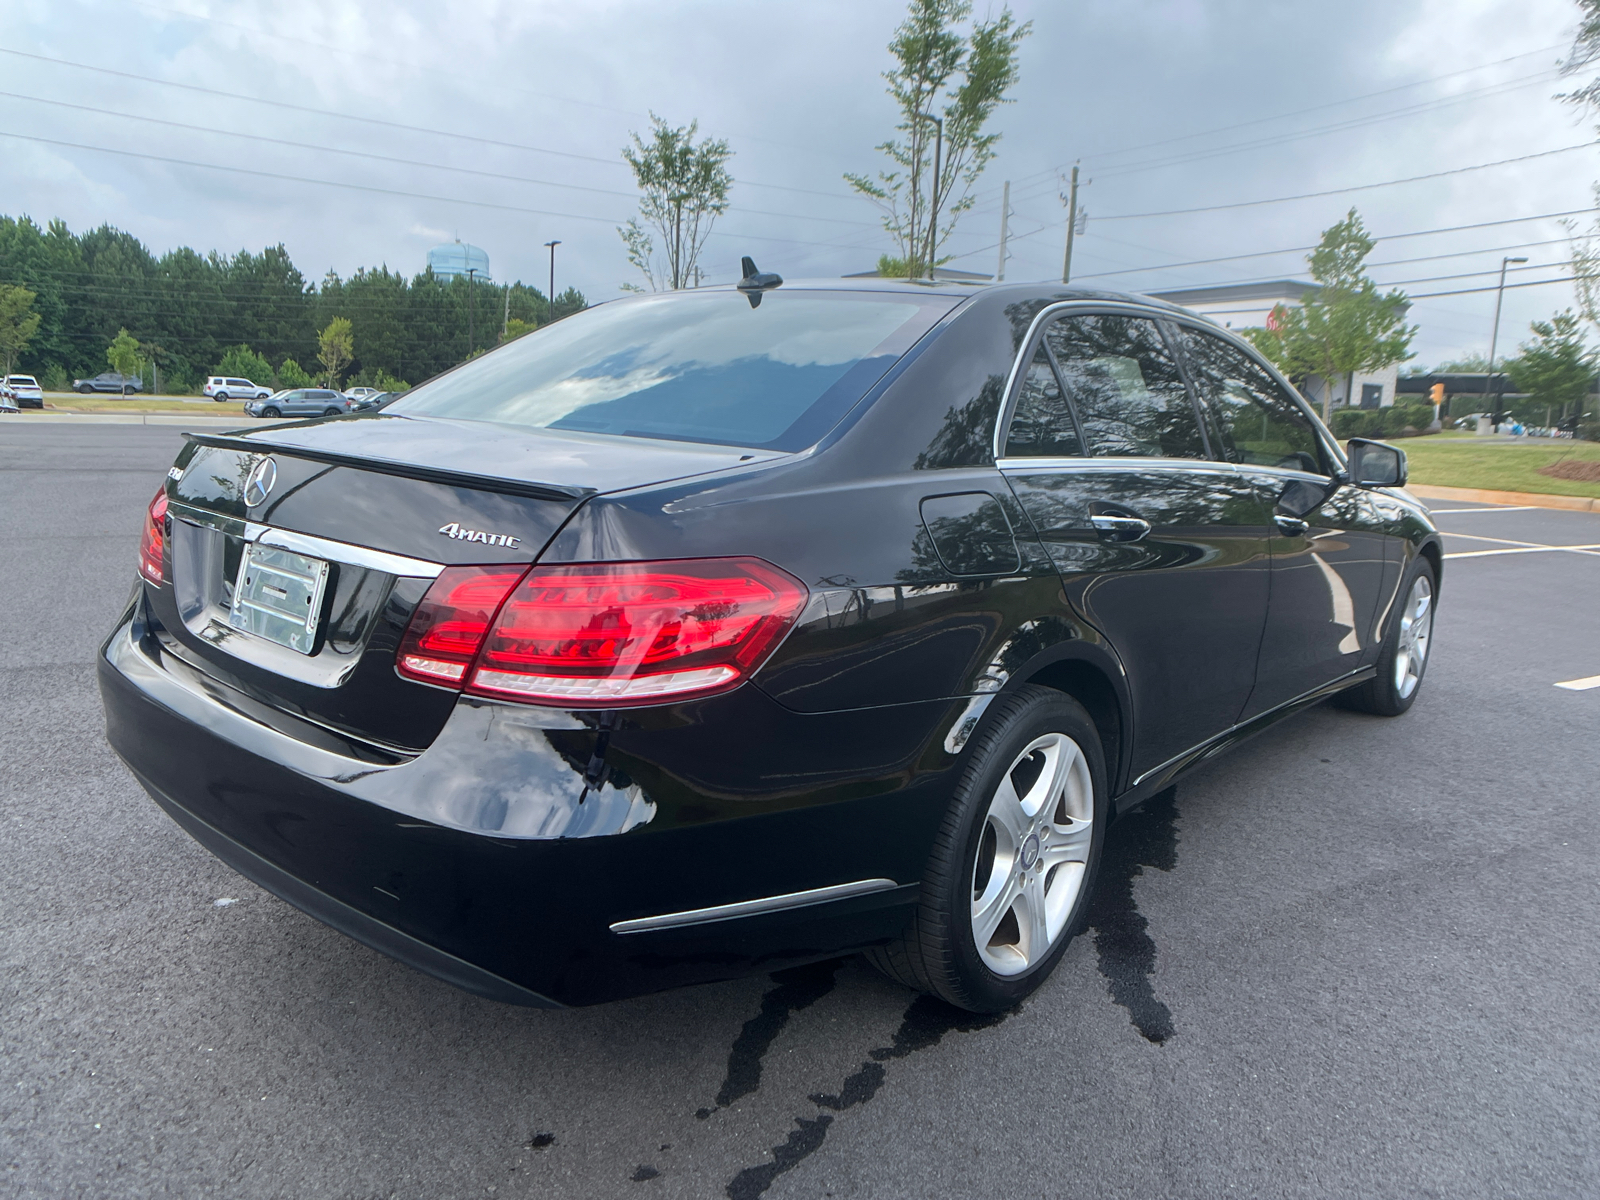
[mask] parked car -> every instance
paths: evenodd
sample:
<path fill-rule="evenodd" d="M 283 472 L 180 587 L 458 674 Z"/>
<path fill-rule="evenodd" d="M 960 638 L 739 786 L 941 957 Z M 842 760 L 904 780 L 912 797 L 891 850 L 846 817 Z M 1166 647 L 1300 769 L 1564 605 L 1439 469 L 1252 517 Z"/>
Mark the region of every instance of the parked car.
<path fill-rule="evenodd" d="M 251 400 L 268 398 L 273 395 L 273 389 L 253 383 L 250 379 L 231 377 L 209 377 L 202 389 L 204 394 L 219 402 L 235 399 Z"/>
<path fill-rule="evenodd" d="M 105 372 L 88 379 L 75 379 L 73 385 L 74 390 L 82 394 L 103 393 L 137 393 L 143 391 L 143 380 L 136 376 L 125 376 L 115 372 Z"/>
<path fill-rule="evenodd" d="M 5 385 L 13 392 L 13 398 L 18 407 L 43 408 L 43 392 L 36 378 L 30 375 L 12 374 L 5 377 Z"/>
<path fill-rule="evenodd" d="M 0 379 L 0 412 L 11 413 L 19 412 L 20 408 L 15 390 L 9 382 L 9 376 L 5 379 Z"/>
<path fill-rule="evenodd" d="M 526 1005 L 579 1005 L 860 950 L 891 977 L 975 1011 L 1007 1009 L 1041 983 L 1081 924 L 1109 820 L 1271 724 L 1331 695 L 1367 712 L 1398 716 L 1416 702 L 1428 659 L 1443 554 L 1427 510 L 1407 494 L 1403 452 L 1355 438 L 1348 457 L 1284 378 L 1242 339 L 1185 310 L 1152 300 L 1038 285 L 782 284 L 748 267 L 746 284 L 615 300 L 479 357 L 359 417 L 227 434 L 193 433 L 149 506 L 138 563 L 142 579 L 97 663 L 111 743 L 160 807 L 234 869 L 356 939 L 473 992 Z M 1405 773 L 1400 742 L 1374 741 L 1365 774 Z"/>
<path fill-rule="evenodd" d="M 374 391 L 369 394 L 359 398 L 354 398 L 351 407 L 351 411 L 368 411 L 380 408 L 402 393 L 378 391 Z"/>
<path fill-rule="evenodd" d="M 243 409 L 250 416 L 274 418 L 281 416 L 331 416 L 353 411 L 353 403 L 340 392 L 329 389 L 306 388 L 279 391 L 264 399 L 247 402 Z"/>
<path fill-rule="evenodd" d="M 364 386 L 358 386 L 345 389 L 343 393 L 347 398 L 354 400 L 364 400 L 380 394 L 380 390 L 372 387 Z"/>

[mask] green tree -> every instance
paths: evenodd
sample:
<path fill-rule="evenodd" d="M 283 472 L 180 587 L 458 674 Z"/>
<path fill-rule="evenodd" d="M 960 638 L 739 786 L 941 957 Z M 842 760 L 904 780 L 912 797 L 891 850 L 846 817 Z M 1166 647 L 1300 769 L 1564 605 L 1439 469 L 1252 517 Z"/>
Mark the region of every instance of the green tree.
<path fill-rule="evenodd" d="M 310 387 L 315 380 L 292 358 L 285 358 L 276 373 L 276 382 L 281 389 L 290 389 Z"/>
<path fill-rule="evenodd" d="M 240 344 L 230 347 L 225 351 L 212 374 L 225 377 L 245 378 L 257 384 L 265 386 L 272 384 L 274 373 L 268 360 L 262 355 L 255 352 L 247 345 Z"/>
<path fill-rule="evenodd" d="M 1031 30 L 1031 22 L 1018 24 L 1007 7 L 991 20 L 975 22 L 966 33 L 961 30 L 973 12 L 969 0 L 911 0 L 907 16 L 887 47 L 896 63 L 884 76 L 902 117 L 896 131 L 901 135 L 877 146 L 895 166 L 873 178 L 861 173 L 843 176 L 857 192 L 873 201 L 883 212 L 883 227 L 894 238 L 899 251 L 893 257 L 908 278 L 927 274 L 942 260 L 938 253 L 973 202 L 969 191 L 993 156 L 1000 134 L 984 128 L 1018 77 L 1018 49 Z M 942 151 L 936 178 L 931 160 L 937 148 Z M 942 119 L 942 139 L 938 134 L 932 114 Z"/>
<path fill-rule="evenodd" d="M 1245 335 L 1289 377 L 1301 379 L 1314 374 L 1323 378 L 1323 420 L 1331 422 L 1333 380 L 1342 374 L 1348 381 L 1357 371 L 1373 371 L 1405 360 L 1418 327 L 1404 325 L 1408 301 L 1400 290 L 1381 293 L 1364 270 L 1364 261 L 1376 244 L 1353 207 L 1344 220 L 1325 230 L 1320 243 L 1308 258 L 1312 277 L 1320 287 L 1298 308 L 1278 306 L 1264 328 L 1245 330 Z"/>
<path fill-rule="evenodd" d="M 1548 410 L 1545 420 L 1566 416 L 1569 404 L 1576 413 L 1582 413 L 1596 369 L 1595 355 L 1585 343 L 1580 318 L 1569 309 L 1555 315 L 1549 321 L 1532 323 L 1533 341 L 1522 344 L 1520 355 L 1505 366 L 1517 390 L 1529 396 L 1524 415 L 1534 416 L 1540 408 Z"/>
<path fill-rule="evenodd" d="M 0 354 L 4 359 L 4 371 L 0 378 L 11 373 L 16 360 L 29 343 L 37 331 L 42 318 L 32 307 L 37 294 L 25 287 L 0 284 Z"/>
<path fill-rule="evenodd" d="M 341 375 L 352 359 L 354 352 L 352 326 L 348 318 L 340 316 L 332 319 L 318 336 L 318 358 L 325 369 L 327 387 L 338 389 Z"/>
<path fill-rule="evenodd" d="M 499 340 L 501 344 L 514 340 L 536 329 L 536 325 L 518 318 L 509 318 L 506 322 L 506 327 Z"/>
<path fill-rule="evenodd" d="M 122 328 L 111 342 L 106 352 L 106 359 L 113 370 L 123 376 L 122 395 L 126 398 L 127 390 L 127 378 L 137 373 L 141 366 L 140 343 L 128 333 L 127 328 Z"/>
<path fill-rule="evenodd" d="M 629 261 L 644 274 L 652 290 L 673 290 L 697 284 L 699 258 L 716 218 L 726 212 L 732 178 L 725 165 L 733 154 L 726 140 L 708 139 L 695 144 L 698 122 L 675 129 L 651 112 L 652 131 L 648 143 L 633 131 L 632 144 L 620 152 L 633 171 L 641 193 L 640 214 L 659 234 L 663 242 L 661 259 L 657 260 L 653 238 L 635 217 L 617 231 L 627 247 Z"/>

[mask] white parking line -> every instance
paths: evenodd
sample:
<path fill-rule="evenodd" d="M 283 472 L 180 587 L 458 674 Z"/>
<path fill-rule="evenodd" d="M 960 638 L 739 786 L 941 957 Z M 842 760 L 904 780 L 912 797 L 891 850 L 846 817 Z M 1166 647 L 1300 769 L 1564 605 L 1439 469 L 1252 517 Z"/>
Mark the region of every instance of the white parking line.
<path fill-rule="evenodd" d="M 1448 560 L 1502 555 L 1553 552 L 1566 552 L 1600 557 L 1600 543 L 1583 545 L 1559 546 L 1529 545 L 1517 546 L 1500 549 L 1447 553 L 1443 557 Z"/>
<path fill-rule="evenodd" d="M 1600 688 L 1600 675 L 1554 683 L 1556 687 L 1568 690 L 1579 691 Z"/>
<path fill-rule="evenodd" d="M 1430 509 L 1430 513 L 1435 516 L 1439 515 L 1460 513 L 1498 512 L 1533 511 L 1537 506 L 1514 506 L 1494 507 L 1447 509 L 1440 509 L 1436 508 Z"/>

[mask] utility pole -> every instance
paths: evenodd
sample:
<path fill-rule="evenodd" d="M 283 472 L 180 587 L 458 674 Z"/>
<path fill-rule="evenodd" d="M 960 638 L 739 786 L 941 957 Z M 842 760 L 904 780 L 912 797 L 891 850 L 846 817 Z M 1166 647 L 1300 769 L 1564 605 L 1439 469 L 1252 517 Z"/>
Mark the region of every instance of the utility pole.
<path fill-rule="evenodd" d="M 555 297 L 554 282 L 555 260 L 555 247 L 561 244 L 561 240 L 553 240 L 544 244 L 550 250 L 549 291 L 547 301 L 547 322 L 555 320 Z"/>
<path fill-rule="evenodd" d="M 472 357 L 475 345 L 475 278 L 476 268 L 468 268 L 469 282 L 469 338 L 468 359 Z"/>
<path fill-rule="evenodd" d="M 1071 264 L 1075 231 L 1077 222 L 1077 213 L 1079 177 L 1079 165 L 1074 163 L 1071 175 L 1066 243 L 1063 270 L 1063 284 L 1070 283 Z"/>
<path fill-rule="evenodd" d="M 1007 257 L 1008 221 L 1010 213 L 1009 204 L 1010 180 L 1004 182 L 1001 212 L 999 247 L 999 256 L 996 277 L 996 283 L 1004 280 Z"/>
<path fill-rule="evenodd" d="M 1527 263 L 1528 257 L 1503 257 L 1496 297 L 1495 313 L 1491 341 L 1491 347 L 1485 384 L 1485 396 L 1493 383 L 1494 364 L 1497 348 L 1498 328 L 1500 321 L 1507 266 L 1511 263 Z M 1492 427 L 1498 424 L 1500 399 L 1501 393 L 1497 388 L 1494 401 L 1490 409 L 1489 417 Z"/>

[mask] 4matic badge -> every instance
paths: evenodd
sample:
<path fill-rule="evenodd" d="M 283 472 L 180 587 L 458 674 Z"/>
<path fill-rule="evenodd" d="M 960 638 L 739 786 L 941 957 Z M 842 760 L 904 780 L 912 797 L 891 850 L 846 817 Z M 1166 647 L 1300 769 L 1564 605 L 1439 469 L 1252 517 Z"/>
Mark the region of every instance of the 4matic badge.
<path fill-rule="evenodd" d="M 512 548 L 520 546 L 520 538 L 511 535 L 491 533 L 468 529 L 455 522 L 452 522 L 441 527 L 437 532 L 453 539 Z"/>

